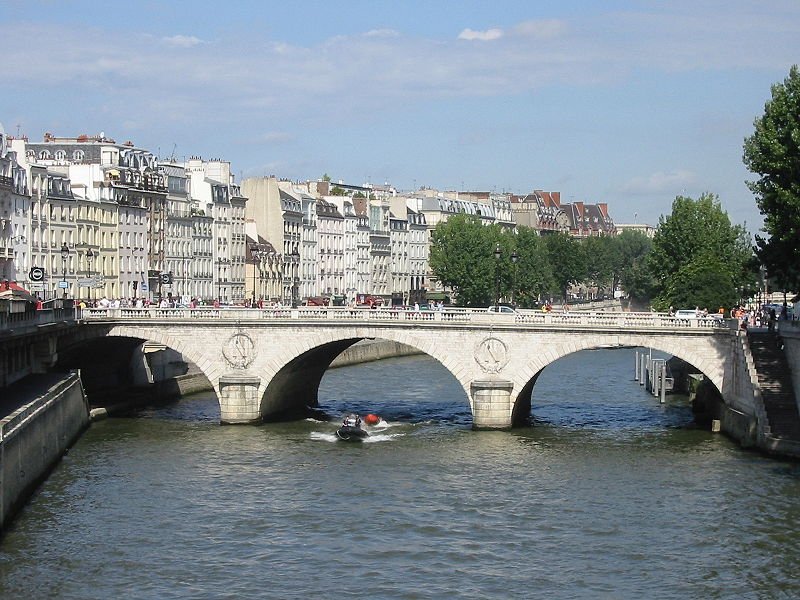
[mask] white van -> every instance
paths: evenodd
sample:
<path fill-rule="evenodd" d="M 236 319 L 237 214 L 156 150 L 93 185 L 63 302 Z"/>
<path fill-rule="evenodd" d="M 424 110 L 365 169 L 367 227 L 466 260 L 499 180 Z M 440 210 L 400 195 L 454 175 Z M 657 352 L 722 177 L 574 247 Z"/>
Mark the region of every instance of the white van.
<path fill-rule="evenodd" d="M 676 311 L 674 317 L 680 319 L 693 319 L 698 317 L 697 313 L 695 309 L 682 309 Z"/>

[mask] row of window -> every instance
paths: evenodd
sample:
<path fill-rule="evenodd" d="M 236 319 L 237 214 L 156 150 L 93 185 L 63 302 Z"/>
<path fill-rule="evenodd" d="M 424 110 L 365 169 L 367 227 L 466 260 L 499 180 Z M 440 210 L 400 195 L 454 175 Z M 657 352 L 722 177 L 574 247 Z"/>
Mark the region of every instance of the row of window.
<path fill-rule="evenodd" d="M 61 149 L 57 150 L 53 153 L 46 149 L 42 149 L 38 155 L 38 159 L 43 160 L 48 160 L 52 159 L 57 160 L 66 160 L 68 155 L 68 151 Z M 85 152 L 80 149 L 74 149 L 71 154 L 72 161 L 83 161 L 85 158 Z M 26 156 L 31 163 L 37 158 L 36 153 L 32 150 L 26 150 Z"/>

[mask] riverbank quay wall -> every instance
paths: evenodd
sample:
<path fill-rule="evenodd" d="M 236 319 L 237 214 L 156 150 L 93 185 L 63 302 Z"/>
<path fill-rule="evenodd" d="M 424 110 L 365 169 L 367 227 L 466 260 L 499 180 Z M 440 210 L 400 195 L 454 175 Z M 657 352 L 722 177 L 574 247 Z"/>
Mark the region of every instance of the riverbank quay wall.
<path fill-rule="evenodd" d="M 784 345 L 784 351 L 789 365 L 791 377 L 799 410 L 800 410 L 800 383 L 800 321 L 779 321 L 779 333 Z"/>
<path fill-rule="evenodd" d="M 44 480 L 72 444 L 78 439 L 89 423 L 89 410 L 78 372 L 67 374 L 37 375 L 19 394 L 29 394 L 34 397 L 0 419 L 0 533 L 35 490 L 39 483 Z M 19 387 L 4 388 L 6 393 Z"/>
<path fill-rule="evenodd" d="M 721 431 L 737 441 L 744 447 L 753 447 L 772 455 L 796 458 L 800 458 L 800 440 L 777 437 L 771 430 L 759 378 L 759 374 L 746 331 L 737 330 L 735 334 L 730 363 L 722 391 L 723 402 L 716 406 L 714 419 L 719 420 Z M 800 334 L 787 342 L 784 337 L 784 351 L 791 373 L 786 375 L 796 381 L 800 370 Z M 799 403 L 797 396 L 797 385 L 795 382 L 795 402 Z"/>

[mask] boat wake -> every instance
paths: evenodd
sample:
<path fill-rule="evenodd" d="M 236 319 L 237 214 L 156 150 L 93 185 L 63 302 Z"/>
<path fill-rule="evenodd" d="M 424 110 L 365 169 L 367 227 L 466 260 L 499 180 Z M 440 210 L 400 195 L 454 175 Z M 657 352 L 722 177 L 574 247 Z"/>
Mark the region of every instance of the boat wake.
<path fill-rule="evenodd" d="M 385 430 L 379 430 L 374 428 L 370 430 L 370 435 L 360 440 L 360 443 L 376 443 L 389 441 L 405 435 L 401 433 L 395 433 L 391 434 L 382 432 Z M 328 442 L 338 442 L 340 439 L 335 432 L 329 433 L 317 431 L 310 432 L 310 438 L 313 440 Z"/>

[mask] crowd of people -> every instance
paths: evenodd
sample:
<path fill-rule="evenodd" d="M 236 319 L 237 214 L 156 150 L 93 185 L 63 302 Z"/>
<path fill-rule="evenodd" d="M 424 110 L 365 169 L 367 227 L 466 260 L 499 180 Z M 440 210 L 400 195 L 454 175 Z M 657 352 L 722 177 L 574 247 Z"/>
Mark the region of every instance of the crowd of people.
<path fill-rule="evenodd" d="M 777 330 L 779 320 L 784 321 L 789 319 L 789 310 L 786 302 L 784 302 L 779 312 L 775 310 L 775 306 L 763 305 L 758 309 L 749 308 L 742 305 L 737 306 L 731 309 L 730 317 L 738 320 L 740 328 L 744 330 L 751 326 L 756 328 L 767 327 L 770 332 Z"/>

